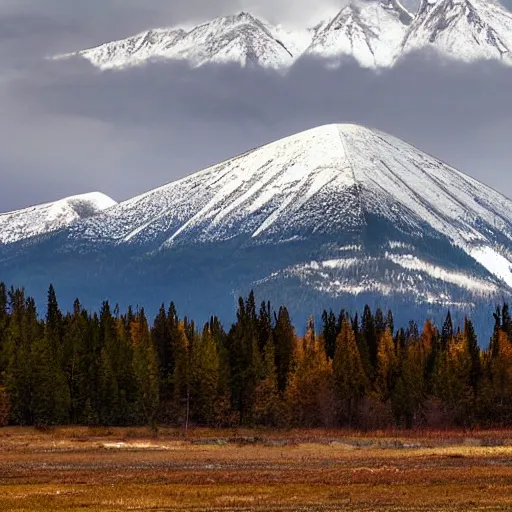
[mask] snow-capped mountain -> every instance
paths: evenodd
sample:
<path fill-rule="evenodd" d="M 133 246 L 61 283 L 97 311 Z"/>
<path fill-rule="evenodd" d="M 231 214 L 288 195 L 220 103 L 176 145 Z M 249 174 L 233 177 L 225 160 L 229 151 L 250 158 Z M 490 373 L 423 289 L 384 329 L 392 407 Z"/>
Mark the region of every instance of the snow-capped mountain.
<path fill-rule="evenodd" d="M 220 17 L 192 28 L 175 27 L 150 30 L 122 40 L 109 42 L 93 48 L 61 56 L 55 58 L 83 57 L 102 70 L 119 69 L 140 65 L 153 60 L 175 60 L 187 62 L 192 67 L 214 64 L 234 63 L 243 66 L 257 66 L 278 70 L 288 70 L 302 55 L 326 60 L 330 66 L 348 57 L 356 60 L 361 66 L 371 68 L 391 67 L 403 56 L 415 51 L 433 49 L 445 56 L 468 62 L 493 59 L 512 65 L 512 13 L 495 0 L 422 0 L 419 11 L 414 15 L 408 12 L 399 0 L 352 0 L 339 13 L 313 27 L 291 29 L 281 25 L 274 25 L 245 12 L 230 16 Z"/>
<path fill-rule="evenodd" d="M 392 0 L 387 4 L 373 0 L 354 0 L 343 9 L 334 19 L 318 32 L 307 50 L 306 54 L 322 58 L 333 59 L 339 62 L 340 57 L 346 56 L 353 57 L 361 66 L 371 68 L 392 66 L 395 61 L 400 54 L 404 37 L 413 18 L 398 0 Z"/>
<path fill-rule="evenodd" d="M 30 245 L 0 246 L 0 279 L 25 285 L 31 293 L 42 295 L 51 281 L 65 300 L 72 301 L 78 291 L 91 308 L 107 296 L 122 303 L 145 304 L 151 311 L 164 300 L 174 299 L 186 313 L 201 319 L 215 312 L 227 320 L 233 316 L 236 297 L 255 289 L 258 295 L 276 304 L 285 303 L 299 319 L 323 307 L 361 308 L 364 303 L 399 309 L 405 322 L 416 313 L 419 320 L 427 312 L 444 315 L 447 307 L 464 312 L 478 304 L 492 305 L 503 297 L 512 297 L 512 200 L 392 136 L 354 125 L 328 125 L 304 132 L 251 151 L 200 172 L 114 206 L 96 216 L 75 223 L 47 238 L 33 239 Z"/>
<path fill-rule="evenodd" d="M 245 11 L 236 15 L 218 18 L 210 22 L 202 24 L 188 31 L 181 28 L 174 28 L 150 30 L 124 40 L 112 42 L 77 53 L 101 69 L 122 68 L 141 64 L 149 60 L 162 59 L 180 60 L 188 62 L 192 67 L 199 67 L 206 64 L 236 63 L 242 66 L 255 65 L 268 68 L 277 69 L 289 67 L 310 43 L 312 36 L 306 31 L 289 32 L 280 26 L 276 27 L 263 22 Z M 287 46 L 280 39 L 286 40 Z"/>
<path fill-rule="evenodd" d="M 68 226 L 79 220 L 91 217 L 117 204 L 114 200 L 99 192 L 95 192 L 66 198 L 55 202 L 33 206 L 28 208 L 7 213 L 0 214 L 0 244 L 8 244 L 53 232 Z"/>
<path fill-rule="evenodd" d="M 404 40 L 403 47 L 404 52 L 409 52 L 430 46 L 450 57 L 469 62 L 477 60 L 501 60 L 507 64 L 512 65 L 512 13 L 507 10 L 495 0 L 422 0 L 421 6 Z"/>

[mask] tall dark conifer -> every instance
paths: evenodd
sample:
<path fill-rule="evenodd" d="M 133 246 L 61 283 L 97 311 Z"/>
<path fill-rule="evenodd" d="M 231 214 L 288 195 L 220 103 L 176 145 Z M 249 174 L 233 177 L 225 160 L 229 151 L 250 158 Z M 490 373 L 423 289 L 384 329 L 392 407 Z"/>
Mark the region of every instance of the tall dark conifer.
<path fill-rule="evenodd" d="M 448 311 L 445 321 L 442 328 L 441 335 L 441 348 L 444 352 L 452 339 L 454 334 L 452 319 L 450 311 Z"/>
<path fill-rule="evenodd" d="M 336 341 L 338 333 L 337 326 L 337 321 L 335 315 L 331 309 L 328 314 L 324 309 L 322 316 L 322 332 L 325 346 L 326 354 L 328 358 L 333 359 L 336 347 Z"/>
<path fill-rule="evenodd" d="M 274 331 L 274 343 L 276 363 L 277 372 L 278 388 L 281 392 L 286 389 L 288 382 L 288 378 L 294 356 L 296 337 L 295 331 L 290 318 L 287 308 L 282 305 L 276 318 L 276 323 Z"/>

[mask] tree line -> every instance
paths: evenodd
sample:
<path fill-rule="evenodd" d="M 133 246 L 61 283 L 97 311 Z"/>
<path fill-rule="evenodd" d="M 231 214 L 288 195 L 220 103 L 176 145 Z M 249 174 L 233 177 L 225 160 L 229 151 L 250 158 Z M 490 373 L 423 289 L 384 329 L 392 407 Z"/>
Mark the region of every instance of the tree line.
<path fill-rule="evenodd" d="M 94 425 L 178 425 L 298 427 L 345 427 L 367 429 L 393 427 L 499 426 L 512 424 L 512 325 L 508 305 L 499 306 L 494 314 L 494 332 L 488 348 L 481 351 L 471 319 L 466 318 L 462 329 L 455 329 L 449 312 L 440 330 L 428 319 L 420 329 L 413 321 L 406 328 L 395 328 L 393 314 L 365 307 L 362 317 L 325 310 L 318 330 L 311 317 L 304 336 L 298 336 L 284 305 L 276 313 L 265 301 L 258 307 L 253 293 L 239 300 L 236 320 L 227 332 L 214 316 L 202 327 L 185 317 L 181 320 L 174 304 L 163 306 L 150 324 L 143 309 L 129 308 L 124 312 L 104 301 L 99 312 L 90 313 L 76 300 L 70 313 L 61 312 L 53 286 L 49 288 L 45 316 L 38 315 L 35 301 L 21 289 L 8 289 L 0 282 L 0 425 L 48 425 L 71 424 Z"/>

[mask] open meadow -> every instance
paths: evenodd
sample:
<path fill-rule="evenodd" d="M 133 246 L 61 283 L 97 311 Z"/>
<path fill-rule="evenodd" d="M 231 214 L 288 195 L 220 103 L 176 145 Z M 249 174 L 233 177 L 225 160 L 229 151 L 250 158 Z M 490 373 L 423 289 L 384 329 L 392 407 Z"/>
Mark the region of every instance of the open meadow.
<path fill-rule="evenodd" d="M 181 430 L 161 430 L 156 436 L 144 429 L 62 428 L 43 431 L 33 429 L 8 428 L 0 430 L 0 508 L 1 512 L 22 511 L 68 511 L 173 510 L 316 511 L 339 510 L 366 511 L 429 511 L 512 510 L 512 431 L 462 432 L 381 432 L 368 434 L 334 431 L 232 431 L 192 430 L 187 435 Z"/>

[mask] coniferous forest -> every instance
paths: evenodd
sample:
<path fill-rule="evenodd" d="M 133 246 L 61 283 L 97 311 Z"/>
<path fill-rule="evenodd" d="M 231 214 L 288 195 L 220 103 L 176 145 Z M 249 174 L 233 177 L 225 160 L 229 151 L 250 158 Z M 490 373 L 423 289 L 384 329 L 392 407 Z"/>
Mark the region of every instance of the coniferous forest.
<path fill-rule="evenodd" d="M 284 305 L 276 313 L 267 302 L 257 306 L 254 295 L 239 300 L 236 322 L 226 331 L 215 316 L 205 325 L 196 325 L 192 319 L 181 318 L 174 304 L 162 306 L 155 319 L 148 319 L 143 309 L 122 311 L 105 302 L 98 313 L 89 313 L 76 300 L 71 313 L 61 311 L 53 286 L 48 290 L 48 301 L 39 314 L 35 301 L 20 290 L 0 285 L 0 424 L 45 426 L 63 424 L 100 425 L 177 425 L 299 427 L 344 427 L 366 429 L 398 427 L 429 427 L 434 428 L 504 426 L 512 424 L 512 322 L 507 304 L 496 309 L 494 333 L 487 349 L 480 350 L 471 319 L 466 319 L 463 328 L 455 330 L 449 312 L 440 330 L 428 320 L 422 325 L 395 326 L 392 312 L 372 311 L 367 306 L 360 317 L 324 311 L 320 327 L 310 319 L 304 336 L 298 336 Z"/>

